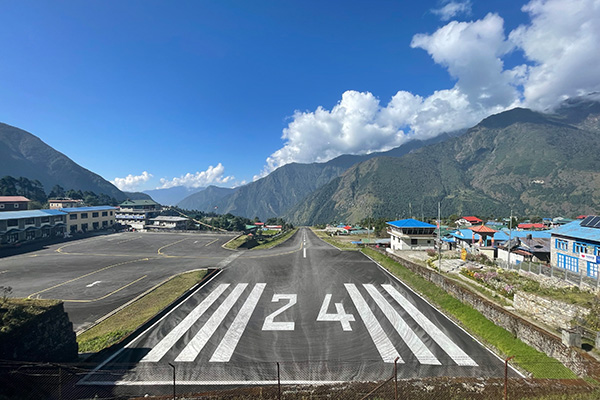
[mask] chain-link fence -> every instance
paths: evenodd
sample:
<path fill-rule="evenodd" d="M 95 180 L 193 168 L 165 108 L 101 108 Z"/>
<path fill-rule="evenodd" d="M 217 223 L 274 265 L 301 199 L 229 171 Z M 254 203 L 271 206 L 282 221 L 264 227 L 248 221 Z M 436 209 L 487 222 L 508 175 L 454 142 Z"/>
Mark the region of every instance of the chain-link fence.
<path fill-rule="evenodd" d="M 600 287 L 600 280 L 593 276 L 589 276 L 582 270 L 578 272 L 571 271 L 567 269 L 560 268 L 545 264 L 528 261 L 524 261 L 517 264 L 507 263 L 505 260 L 497 259 L 496 262 L 499 267 L 506 270 L 523 271 L 538 275 L 556 279 L 558 281 L 563 281 L 569 284 L 578 286 L 581 288 L 586 287 L 598 290 Z"/>
<path fill-rule="evenodd" d="M 110 365 L 99 369 L 89 365 L 0 362 L 0 399 L 41 399 L 64 400 L 99 399 L 129 399 L 143 397 L 190 399 L 284 399 L 288 400 L 321 399 L 424 399 L 535 399 L 562 398 L 591 400 L 600 398 L 600 387 L 592 385 L 591 380 L 573 379 L 541 379 L 525 378 L 505 362 L 499 360 L 493 368 L 486 367 L 486 375 L 476 373 L 485 370 L 479 367 L 431 366 L 428 371 L 421 371 L 425 377 L 417 377 L 410 373 L 418 366 L 410 363 L 379 363 L 371 362 L 343 363 L 338 361 L 250 363 L 228 363 L 212 370 L 204 365 L 192 365 L 177 363 Z M 538 375 L 554 376 L 562 366 L 556 361 L 519 360 L 534 365 Z"/>

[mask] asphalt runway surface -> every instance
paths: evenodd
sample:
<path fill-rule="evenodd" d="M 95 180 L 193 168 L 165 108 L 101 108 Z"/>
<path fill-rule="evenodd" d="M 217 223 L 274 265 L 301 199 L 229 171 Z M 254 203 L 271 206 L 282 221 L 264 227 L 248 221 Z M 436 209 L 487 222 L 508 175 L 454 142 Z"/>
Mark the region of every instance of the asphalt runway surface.
<path fill-rule="evenodd" d="M 169 393 L 174 367 L 178 386 L 184 386 L 188 392 L 208 387 L 277 383 L 277 363 L 283 384 L 307 384 L 356 380 L 380 380 L 389 378 L 396 360 L 399 378 L 434 376 L 504 376 L 504 363 L 486 348 L 362 253 L 338 250 L 319 239 L 309 229 L 301 229 L 289 240 L 272 250 L 225 253 L 221 260 L 222 270 L 188 298 L 123 348 L 115 352 L 78 384 L 90 387 L 110 387 L 118 393 Z M 183 241 L 171 245 L 162 251 L 179 251 L 191 255 L 195 250 Z"/>
<path fill-rule="evenodd" d="M 38 250 L 0 257 L 0 286 L 9 286 L 13 288 L 12 296 L 62 300 L 76 331 L 91 325 L 98 319 L 172 276 L 181 272 L 202 268 L 216 267 L 227 258 L 240 253 L 222 248 L 222 245 L 234 237 L 230 234 L 192 233 L 157 233 L 125 232 L 97 236 L 47 246 Z"/>

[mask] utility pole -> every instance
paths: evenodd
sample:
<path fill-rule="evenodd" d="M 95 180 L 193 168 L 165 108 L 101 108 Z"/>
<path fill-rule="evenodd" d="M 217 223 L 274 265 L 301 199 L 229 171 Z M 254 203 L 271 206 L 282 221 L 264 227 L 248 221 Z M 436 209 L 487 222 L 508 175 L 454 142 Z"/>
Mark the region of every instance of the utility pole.
<path fill-rule="evenodd" d="M 509 224 L 509 232 L 508 251 L 508 259 L 507 257 L 508 263 L 508 267 L 510 270 L 510 261 L 511 249 L 512 231 L 512 217 L 513 219 L 512 208 L 511 210 Z"/>
<path fill-rule="evenodd" d="M 409 203 L 409 218 L 413 219 L 411 218 L 413 218 L 412 213 L 412 205 L 410 201 Z"/>
<path fill-rule="evenodd" d="M 441 206 L 439 201 L 438 204 L 438 253 L 438 265 L 440 273 L 442 273 L 441 260 L 441 248 L 442 244 L 441 235 Z"/>

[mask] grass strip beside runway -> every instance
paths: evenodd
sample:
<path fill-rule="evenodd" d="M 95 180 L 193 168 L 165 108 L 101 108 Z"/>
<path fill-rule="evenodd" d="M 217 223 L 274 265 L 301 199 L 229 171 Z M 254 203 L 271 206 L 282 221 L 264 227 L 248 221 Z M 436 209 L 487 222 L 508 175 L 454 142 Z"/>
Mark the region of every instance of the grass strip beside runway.
<path fill-rule="evenodd" d="M 206 270 L 200 270 L 177 275 L 128 306 L 122 309 L 78 336 L 77 340 L 79 347 L 79 352 L 97 352 L 116 343 L 143 324 L 200 281 L 206 275 Z"/>
<path fill-rule="evenodd" d="M 361 249 L 357 245 L 347 242 L 342 241 L 332 237 L 326 232 L 324 231 L 311 228 L 312 232 L 316 234 L 319 238 L 337 248 L 341 250 L 353 250 L 357 251 Z"/>
<path fill-rule="evenodd" d="M 516 356 L 513 360 L 516 364 L 532 374 L 535 378 L 558 379 L 577 379 L 575 374 L 556 360 L 534 349 L 513 336 L 513 334 L 493 323 L 476 310 L 460 301 L 442 289 L 414 273 L 400 264 L 381 254 L 371 249 L 363 249 L 364 253 L 373 259 L 413 289 L 422 295 L 439 309 L 458 320 L 467 330 L 488 345 L 496 349 L 502 354 L 508 356 Z"/>
<path fill-rule="evenodd" d="M 296 228 L 292 230 L 279 235 L 262 243 L 257 246 L 253 247 L 252 250 L 263 249 L 269 249 L 278 245 L 286 241 L 287 240 L 295 234 L 298 230 L 298 228 Z"/>

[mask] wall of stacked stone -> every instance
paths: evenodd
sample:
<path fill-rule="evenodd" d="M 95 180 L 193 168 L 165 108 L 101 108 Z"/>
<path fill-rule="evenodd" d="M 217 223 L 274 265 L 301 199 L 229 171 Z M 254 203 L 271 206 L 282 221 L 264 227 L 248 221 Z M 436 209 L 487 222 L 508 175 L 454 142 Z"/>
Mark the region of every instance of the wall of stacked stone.
<path fill-rule="evenodd" d="M 469 290 L 448 279 L 438 272 L 383 250 L 376 249 L 381 253 L 400 263 L 408 269 L 440 287 L 457 299 L 477 310 L 489 320 L 510 332 L 517 338 L 537 350 L 557 360 L 580 376 L 587 377 L 600 378 L 600 364 L 592 357 L 581 350 L 563 345 L 561 338 L 540 328 L 526 320 L 495 304 L 476 293 Z"/>
<path fill-rule="evenodd" d="M 559 301 L 547 299 L 530 293 L 516 292 L 513 301 L 513 305 L 516 310 L 531 316 L 535 319 L 553 328 L 560 329 L 570 328 L 574 320 L 588 315 L 590 311 L 585 308 Z"/>
<path fill-rule="evenodd" d="M 63 302 L 50 307 L 44 313 L 37 315 L 19 327 L 6 334 L 0 335 L 0 359 L 22 361 L 53 362 L 64 362 L 75 361 L 78 356 L 78 347 L 75 334 L 73 330 L 73 326 L 64 310 Z"/>

